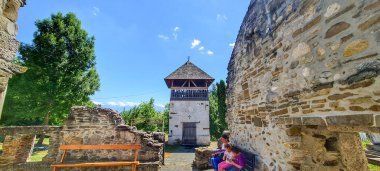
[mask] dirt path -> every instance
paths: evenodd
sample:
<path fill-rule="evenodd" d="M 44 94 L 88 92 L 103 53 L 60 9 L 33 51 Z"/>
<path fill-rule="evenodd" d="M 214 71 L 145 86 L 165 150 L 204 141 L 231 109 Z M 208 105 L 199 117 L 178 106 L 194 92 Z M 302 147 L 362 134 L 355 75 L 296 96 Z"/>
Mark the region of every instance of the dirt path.
<path fill-rule="evenodd" d="M 174 149 L 171 150 L 165 154 L 165 165 L 161 167 L 161 171 L 199 171 L 198 169 L 194 168 L 193 168 L 192 164 L 195 156 L 194 149 L 196 147 L 179 146 Z M 210 169 L 206 171 L 212 171 L 214 170 Z"/>

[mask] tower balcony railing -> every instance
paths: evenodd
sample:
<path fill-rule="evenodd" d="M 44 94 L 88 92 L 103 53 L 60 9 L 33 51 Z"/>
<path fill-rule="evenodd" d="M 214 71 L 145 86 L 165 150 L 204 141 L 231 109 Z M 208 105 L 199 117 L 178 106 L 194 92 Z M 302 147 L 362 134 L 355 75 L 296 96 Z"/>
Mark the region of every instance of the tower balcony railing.
<path fill-rule="evenodd" d="M 195 90 L 181 89 L 179 90 L 171 90 L 171 96 L 170 100 L 203 100 L 207 101 L 208 99 L 208 90 Z"/>

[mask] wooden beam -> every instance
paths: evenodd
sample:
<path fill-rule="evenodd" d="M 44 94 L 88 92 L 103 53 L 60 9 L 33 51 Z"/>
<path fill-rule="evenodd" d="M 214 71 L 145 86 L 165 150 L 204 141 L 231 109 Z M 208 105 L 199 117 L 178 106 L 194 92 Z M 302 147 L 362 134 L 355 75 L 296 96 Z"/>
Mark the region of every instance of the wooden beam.
<path fill-rule="evenodd" d="M 208 87 L 171 87 L 172 90 L 208 90 Z"/>
<path fill-rule="evenodd" d="M 63 163 L 64 158 L 66 154 L 66 150 L 64 150 L 63 154 L 62 154 L 60 162 Z"/>
<path fill-rule="evenodd" d="M 123 166 L 136 165 L 140 163 L 138 161 L 134 161 L 132 162 L 103 162 L 85 163 L 76 163 L 58 164 L 52 164 L 52 167 L 64 168 L 65 167 L 98 167 L 115 166 Z"/>
<path fill-rule="evenodd" d="M 108 145 L 61 145 L 60 148 L 62 150 L 102 150 L 100 149 L 104 150 L 121 149 L 141 149 L 141 145 L 139 144 L 110 144 Z"/>
<path fill-rule="evenodd" d="M 192 79 L 191 82 L 195 85 L 193 86 L 198 87 Z"/>
<path fill-rule="evenodd" d="M 186 80 L 181 87 L 184 87 L 187 82 L 187 80 Z"/>

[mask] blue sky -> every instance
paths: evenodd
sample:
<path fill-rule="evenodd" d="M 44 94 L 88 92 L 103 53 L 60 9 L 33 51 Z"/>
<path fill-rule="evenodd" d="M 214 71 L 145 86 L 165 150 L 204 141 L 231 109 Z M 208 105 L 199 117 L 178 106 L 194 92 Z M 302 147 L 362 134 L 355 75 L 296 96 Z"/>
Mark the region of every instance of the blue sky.
<path fill-rule="evenodd" d="M 96 38 L 95 45 L 97 68 L 101 81 L 101 89 L 90 98 L 95 102 L 100 103 L 104 106 L 116 109 L 129 108 L 144 101 L 148 101 L 151 97 L 155 99 L 158 108 L 169 102 L 169 96 L 170 92 L 166 86 L 163 78 L 187 61 L 187 57 L 190 55 L 191 61 L 217 80 L 226 79 L 227 73 L 227 66 L 240 25 L 249 4 L 249 0 L 193 0 L 189 1 L 179 0 L 120 0 L 116 1 L 84 0 L 49 1 L 35 0 L 30 0 L 25 7 L 20 9 L 18 22 L 19 26 L 19 31 L 17 38 L 20 42 L 30 43 L 33 37 L 33 33 L 36 29 L 34 22 L 38 19 L 48 18 L 53 13 L 60 12 L 64 13 L 74 12 L 81 21 L 83 29 Z"/>

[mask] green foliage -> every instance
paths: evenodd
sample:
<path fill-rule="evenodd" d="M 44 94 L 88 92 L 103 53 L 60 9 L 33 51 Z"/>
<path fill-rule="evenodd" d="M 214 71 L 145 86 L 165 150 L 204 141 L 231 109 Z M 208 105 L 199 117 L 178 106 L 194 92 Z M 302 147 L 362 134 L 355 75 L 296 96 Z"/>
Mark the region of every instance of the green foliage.
<path fill-rule="evenodd" d="M 121 114 L 126 123 L 137 127 L 137 129 L 147 131 L 153 132 L 154 131 L 162 131 L 162 127 L 163 121 L 165 122 L 164 127 L 164 131 L 168 131 L 168 119 L 169 109 L 168 105 L 165 106 L 165 110 L 163 112 L 159 112 L 155 110 L 154 104 L 154 100 L 152 97 L 148 102 L 144 102 L 139 105 L 132 108 L 126 111 L 121 112 Z"/>
<path fill-rule="evenodd" d="M 9 81 L 9 85 L 4 107 L 2 122 L 7 125 L 34 125 L 46 122 L 57 125 L 62 124 L 63 119 L 66 117 L 71 107 L 75 105 L 79 105 L 94 106 L 90 101 L 89 96 L 95 93 L 99 88 L 100 84 L 98 74 L 95 67 L 94 37 L 89 37 L 87 32 L 81 28 L 81 23 L 73 13 L 69 13 L 65 16 L 61 13 L 51 15 L 51 18 L 36 21 L 37 30 L 34 34 L 33 44 L 21 44 L 19 52 L 20 56 L 16 62 L 23 66 L 29 67 L 27 72 L 16 76 Z M 45 117 L 49 119 L 44 121 Z"/>
<path fill-rule="evenodd" d="M 226 116 L 226 102 L 225 104 L 226 96 L 226 85 L 224 81 L 220 80 L 221 81 L 217 83 L 212 85 L 212 89 L 211 89 L 209 97 L 210 113 L 210 131 L 211 137 L 212 139 L 216 139 L 220 137 L 224 130 L 228 130 L 228 126 L 225 120 Z"/>
<path fill-rule="evenodd" d="M 369 170 L 372 171 L 380 171 L 380 166 L 374 165 L 372 164 L 368 164 Z"/>

